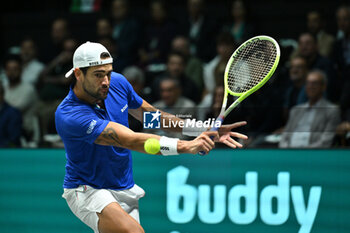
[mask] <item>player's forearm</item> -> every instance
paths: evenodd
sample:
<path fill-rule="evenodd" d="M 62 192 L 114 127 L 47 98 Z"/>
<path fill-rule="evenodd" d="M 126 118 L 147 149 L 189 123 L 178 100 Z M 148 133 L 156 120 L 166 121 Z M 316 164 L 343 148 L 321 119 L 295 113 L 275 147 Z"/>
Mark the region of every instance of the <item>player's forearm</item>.
<path fill-rule="evenodd" d="M 159 140 L 160 140 L 160 136 L 152 134 L 144 133 L 140 133 L 132 132 L 128 135 L 121 136 L 116 133 L 117 132 L 112 129 L 107 129 L 107 133 L 108 135 L 102 144 L 105 145 L 116 146 L 121 147 L 135 151 L 146 153 L 145 148 L 144 150 L 144 145 L 147 139 L 153 138 Z M 189 150 L 188 141 L 178 140 L 177 145 L 177 152 L 180 153 L 187 153 Z M 156 154 L 161 154 L 160 152 Z M 101 140 L 99 143 L 101 144 Z"/>
<path fill-rule="evenodd" d="M 136 133 L 131 130 L 128 128 L 120 124 L 112 122 L 109 122 L 108 124 L 95 141 L 96 144 L 104 145 L 109 146 L 116 146 L 125 148 L 133 150 L 142 151 L 143 147 L 143 143 L 149 138 L 153 137 L 159 140 L 160 136 L 156 135 L 147 134 L 141 133 Z"/>
<path fill-rule="evenodd" d="M 144 145 L 147 139 L 153 138 L 159 140 L 160 138 L 160 136 L 152 134 L 144 133 L 136 133 L 134 131 L 132 135 L 130 135 L 130 139 L 126 141 L 124 145 L 125 147 L 126 148 L 135 151 L 146 153 L 144 149 Z"/>
<path fill-rule="evenodd" d="M 105 128 L 98 138 L 94 141 L 97 144 L 108 146 L 115 146 L 122 147 L 128 149 L 145 153 L 144 144 L 148 138 L 154 138 L 160 141 L 160 136 L 152 134 L 144 133 L 138 133 L 134 132 L 126 127 L 116 123 L 110 122 Z M 178 153 L 187 153 L 189 150 L 189 142 L 187 141 L 178 140 L 176 149 Z"/>

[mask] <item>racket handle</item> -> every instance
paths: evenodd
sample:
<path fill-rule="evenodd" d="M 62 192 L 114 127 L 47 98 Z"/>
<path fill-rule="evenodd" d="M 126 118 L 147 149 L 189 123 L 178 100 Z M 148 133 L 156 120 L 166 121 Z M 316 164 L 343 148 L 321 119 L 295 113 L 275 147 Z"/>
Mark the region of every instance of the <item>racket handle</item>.
<path fill-rule="evenodd" d="M 216 123 L 218 120 L 220 123 L 220 127 L 216 127 L 215 125 L 217 124 L 214 124 L 214 128 L 213 126 L 209 131 L 218 131 L 222 124 L 225 118 L 223 115 L 221 115 L 216 119 Z M 206 155 L 206 152 L 204 151 L 200 151 L 198 154 L 202 156 Z M 214 137 L 214 136 L 210 136 L 210 137 L 213 141 Z"/>

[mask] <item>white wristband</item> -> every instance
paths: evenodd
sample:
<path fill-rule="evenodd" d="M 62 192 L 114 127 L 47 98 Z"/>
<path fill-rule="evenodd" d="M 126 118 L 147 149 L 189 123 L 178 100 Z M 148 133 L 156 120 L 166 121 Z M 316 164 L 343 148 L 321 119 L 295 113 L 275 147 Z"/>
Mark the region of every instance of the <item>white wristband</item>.
<path fill-rule="evenodd" d="M 165 156 L 172 155 L 178 155 L 177 148 L 177 143 L 179 139 L 177 138 L 170 138 L 163 136 L 162 136 L 159 141 L 160 145 L 160 150 L 161 154 Z"/>
<path fill-rule="evenodd" d="M 200 135 L 202 133 L 208 130 L 207 129 L 206 127 L 198 127 L 196 126 L 196 122 L 195 120 L 185 119 L 184 126 L 182 130 L 182 134 L 184 135 L 196 137 Z"/>

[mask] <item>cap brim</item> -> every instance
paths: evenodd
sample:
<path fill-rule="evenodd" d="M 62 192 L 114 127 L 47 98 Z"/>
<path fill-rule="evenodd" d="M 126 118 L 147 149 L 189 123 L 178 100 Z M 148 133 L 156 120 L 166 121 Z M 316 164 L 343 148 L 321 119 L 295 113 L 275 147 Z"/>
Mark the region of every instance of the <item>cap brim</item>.
<path fill-rule="evenodd" d="M 70 70 L 65 74 L 65 78 L 68 78 L 73 74 L 74 68 L 73 68 Z"/>

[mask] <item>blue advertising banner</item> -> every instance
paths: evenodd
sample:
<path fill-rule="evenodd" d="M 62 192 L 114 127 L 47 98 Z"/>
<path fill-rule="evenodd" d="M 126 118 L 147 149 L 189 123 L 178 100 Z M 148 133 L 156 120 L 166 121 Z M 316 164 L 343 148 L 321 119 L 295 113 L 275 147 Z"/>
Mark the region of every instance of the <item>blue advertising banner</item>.
<path fill-rule="evenodd" d="M 159 233 L 269 233 L 307 233 L 311 232 L 322 233 L 345 233 L 350 231 L 350 150 L 230 150 L 218 149 L 203 157 L 187 155 L 164 157 L 133 152 L 134 174 L 135 182 L 146 191 L 146 196 L 140 200 L 140 209 L 141 223 L 146 232 Z M 0 232 L 8 233 L 17 232 L 93 232 L 72 214 L 61 195 L 65 161 L 64 150 L 52 150 L 0 150 Z"/>

